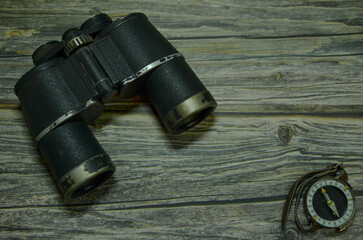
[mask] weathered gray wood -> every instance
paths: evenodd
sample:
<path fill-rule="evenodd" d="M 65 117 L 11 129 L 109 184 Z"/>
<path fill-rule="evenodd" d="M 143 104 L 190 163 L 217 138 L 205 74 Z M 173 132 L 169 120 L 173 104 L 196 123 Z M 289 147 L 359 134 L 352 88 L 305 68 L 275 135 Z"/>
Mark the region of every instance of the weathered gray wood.
<path fill-rule="evenodd" d="M 185 54 L 190 61 L 205 60 L 231 60 L 249 58 L 274 57 L 286 57 L 309 56 L 313 57 L 357 55 L 363 53 L 362 40 L 362 34 L 355 34 L 317 37 L 311 36 L 283 37 L 249 38 L 232 36 L 216 38 L 176 39 L 170 38 L 171 43 L 181 52 Z M 44 36 L 37 36 L 41 38 L 37 42 L 32 32 L 39 32 L 39 30 L 25 30 L 25 33 L 17 33 L 3 31 L 3 34 L 10 34 L 9 41 L 3 41 L 1 46 L 4 56 L 29 55 L 39 46 L 52 39 L 44 39 Z M 31 38 L 32 42 L 27 41 Z M 32 43 L 31 46 L 26 44 Z M 59 37 L 54 38 L 59 40 Z"/>
<path fill-rule="evenodd" d="M 263 1 L 254 1 L 243 3 L 228 1 L 205 3 L 185 2 L 167 3 L 161 8 L 153 2 L 146 1 L 138 4 L 143 6 L 146 12 L 154 23 L 186 57 L 205 84 L 209 86 L 221 106 L 225 106 L 225 111 L 250 112 L 331 113 L 359 113 L 363 110 L 360 106 L 362 87 L 362 59 L 360 55 L 363 51 L 362 36 L 362 27 L 359 23 L 359 15 L 363 6 L 360 2 L 343 3 L 339 1 L 319 2 L 301 2 L 267 3 Z M 135 3 L 125 2 L 121 13 L 115 11 L 114 6 L 119 5 L 112 2 L 85 12 L 81 3 L 72 1 L 63 3 L 62 10 L 57 4 L 44 2 L 31 5 L 32 13 L 11 3 L 4 10 L 4 24 L 1 37 L 5 38 L 2 45 L 3 56 L 19 56 L 30 55 L 40 44 L 53 39 L 59 39 L 62 32 L 68 27 L 81 24 L 88 14 L 93 14 L 104 9 L 115 18 L 133 9 Z M 2 75 L 7 78 L 1 89 L 3 98 L 7 103 L 16 98 L 11 89 L 18 78 L 32 66 L 31 58 L 1 58 L 0 65 L 3 69 Z M 47 7 L 51 9 L 49 14 L 36 17 Z M 74 10 L 77 14 L 68 15 L 63 9 Z M 256 22 L 262 22 L 263 29 L 254 27 Z M 223 33 L 224 29 L 230 29 L 234 34 Z M 281 27 L 285 32 L 268 29 Z M 179 10 L 173 14 L 167 14 L 176 8 Z M 349 7 L 349 14 L 341 10 Z M 329 29 L 328 24 L 335 31 L 325 32 Z M 291 33 L 293 28 L 301 33 Z M 169 17 L 180 19 L 172 22 Z M 303 30 L 299 29 L 305 25 L 309 28 Z M 209 24 L 219 29 L 208 28 Z M 176 34 L 177 29 L 184 35 Z M 209 73 L 213 66 L 213 76 Z M 192 4 L 194 11 L 189 11 Z M 26 21 L 28 28 L 23 28 Z M 342 86 L 337 89 L 336 84 Z M 240 24 L 241 22 L 249 27 Z"/>
<path fill-rule="evenodd" d="M 106 113 L 92 128 L 96 136 L 119 168 L 113 179 L 95 193 L 74 202 L 75 206 L 64 207 L 58 192 L 44 164 L 40 161 L 19 111 L 13 110 L 0 111 L 2 139 L 1 145 L 2 153 L 6 158 L 1 161 L 1 188 L 0 209 L 3 236 L 16 232 L 14 236 L 42 236 L 46 238 L 53 236 L 74 236 L 86 238 L 99 234 L 108 237 L 141 238 L 145 237 L 168 238 L 192 237 L 212 238 L 233 237 L 277 239 L 285 234 L 279 230 L 279 223 L 285 195 L 293 181 L 304 172 L 324 167 L 332 162 L 345 161 L 351 180 L 351 184 L 361 191 L 363 144 L 360 140 L 363 132 L 363 124 L 359 119 L 289 116 L 254 116 L 215 114 L 215 120 L 210 118 L 196 129 L 180 137 L 169 137 L 161 131 L 159 124 L 147 106 L 141 106 L 125 114 L 117 115 Z M 286 146 L 279 140 L 278 131 L 279 126 L 290 126 L 293 130 L 293 136 Z M 350 239 L 357 230 L 362 218 L 358 215 L 346 237 Z M 294 230 L 294 224 L 290 220 L 287 234 L 298 234 Z M 200 131 L 209 126 L 211 130 L 200 135 Z M 309 239 L 322 235 L 303 235 Z M 362 208 L 359 204 L 358 214 Z"/>
<path fill-rule="evenodd" d="M 6 218 L 7 225 L 0 236 L 26 237 L 31 239 L 68 238 L 97 239 L 97 235 L 103 238 L 130 239 L 143 239 L 147 238 L 166 239 L 298 239 L 319 239 L 323 238 L 336 239 L 359 239 L 363 235 L 350 230 L 360 228 L 363 223 L 360 217 L 356 219 L 349 230 L 341 235 L 334 234 L 330 232 L 300 235 L 295 228 L 289 228 L 285 234 L 279 230 L 279 220 L 271 214 L 281 207 L 281 201 L 270 201 L 272 202 L 232 204 L 222 204 L 199 206 L 197 204 L 188 206 L 157 206 L 148 208 L 132 209 L 117 209 L 91 210 L 86 207 L 81 210 L 57 206 L 45 207 L 35 207 L 17 208 L 6 211 L 10 218 Z M 362 209 L 361 197 L 358 208 Z"/>
<path fill-rule="evenodd" d="M 66 0 L 61 3 L 45 1 L 18 2 L 6 1 L 1 10 L 1 20 L 3 27 L 11 35 L 36 33 L 35 35 L 47 33 L 45 37 L 58 36 L 64 31 L 63 26 L 70 27 L 81 24 L 86 18 L 100 12 L 104 11 L 115 18 L 133 11 L 144 11 L 154 23 L 169 37 L 181 38 L 188 37 L 233 36 L 239 35 L 250 37 L 320 35 L 334 35 L 356 33 L 362 33 L 361 16 L 363 5 L 361 1 L 341 1 L 337 0 L 325 1 L 265 1 L 261 0 L 257 1 L 249 0 L 242 3 L 238 0 L 232 1 L 227 0 L 221 1 L 137 1 L 109 1 L 105 2 L 93 1 L 87 1 L 86 5 L 80 1 L 72 1 Z M 29 30 L 31 31 L 17 33 L 16 30 Z"/>
<path fill-rule="evenodd" d="M 297 50 L 301 53 L 308 54 L 300 48 L 309 45 L 315 49 L 328 40 L 332 45 L 319 50 L 320 54 L 326 54 L 326 50 L 333 48 L 335 52 L 336 45 L 346 48 L 344 54 L 350 54 L 353 49 L 361 51 L 361 35 L 363 31 L 361 14 L 363 7 L 362 1 L 343 2 L 337 0 L 327 2 L 293 1 L 266 3 L 266 1 L 246 1 L 242 4 L 238 1 L 206 1 L 202 2 L 184 1 L 159 3 L 161 1 L 140 1 L 136 2 L 128 1 L 110 1 L 106 3 L 97 1 L 88 2 L 86 8 L 82 2 L 76 1 L 64 1 L 60 4 L 55 2 L 39 1 L 33 3 L 27 2 L 21 8 L 18 2 L 7 1 L 1 10 L 0 23 L 0 48 L 3 55 L 30 54 L 41 44 L 54 39 L 60 39 L 61 34 L 69 27 L 79 26 L 85 19 L 97 13 L 104 11 L 115 18 L 133 11 L 137 11 L 140 7 L 167 38 L 188 40 L 184 43 L 196 48 L 202 48 L 189 43 L 196 39 L 216 38 L 204 43 L 206 49 L 213 52 L 217 51 L 221 52 L 220 47 L 216 46 L 214 42 L 232 44 L 228 50 L 222 44 L 222 53 L 232 53 L 234 58 L 236 51 L 248 56 L 251 52 L 265 55 L 282 49 L 281 53 Z M 266 38 L 277 44 L 282 44 L 277 48 L 265 43 L 257 45 L 261 48 L 268 48 L 256 51 L 252 45 L 256 41 L 254 38 Z M 288 42 L 285 37 L 299 37 L 293 48 L 289 47 Z M 251 40 L 222 40 L 227 37 L 244 38 L 252 38 Z M 351 38 L 360 39 L 355 47 L 349 46 L 354 43 Z M 346 37 L 351 40 L 348 45 L 340 41 Z M 314 44 L 309 43 L 309 36 L 314 37 Z M 202 55 L 208 60 L 208 55 Z M 47 8 L 47 15 L 43 10 Z M 268 39 L 270 38 L 283 38 L 281 39 Z"/>
<path fill-rule="evenodd" d="M 289 187 L 288 183 L 313 167 L 320 168 L 336 161 L 347 161 L 349 174 L 356 175 L 351 181 L 360 191 L 359 184 L 363 177 L 359 172 L 362 166 L 363 144 L 361 140 L 363 129 L 363 123 L 358 119 L 292 116 L 252 116 L 215 114 L 215 118 L 209 118 L 199 126 L 181 136 L 171 136 L 165 133 L 149 108 L 145 106 L 120 115 L 105 113 L 92 128 L 96 136 L 118 166 L 118 173 L 113 182 L 122 182 L 113 186 L 107 201 L 113 202 L 115 197 L 127 200 L 140 200 L 145 193 L 143 200 L 177 198 L 210 196 L 225 200 L 246 196 L 260 197 L 284 195 Z M 8 192 L 27 194 L 26 200 L 40 204 L 39 199 L 43 192 L 57 191 L 49 177 L 48 173 L 35 149 L 34 144 L 22 119 L 22 114 L 15 110 L 2 111 L 1 132 L 3 133 L 2 152 L 8 158 L 1 160 L 4 168 L 2 181 L 9 182 L 2 187 Z M 290 126 L 293 131 L 293 138 L 285 146 L 279 138 L 278 133 L 279 126 Z M 14 195 L 10 202 L 9 196 L 0 203 L 4 206 L 22 206 L 24 199 Z M 44 181 L 42 187 L 25 185 L 24 179 L 18 178 L 18 174 L 25 174 L 31 182 Z M 52 199 L 47 199 L 48 204 L 56 204 L 60 199 L 55 193 Z M 267 190 L 272 188 L 279 181 L 282 186 L 270 194 Z M 15 186 L 23 186 L 24 190 L 20 192 Z M 32 187 L 30 192 L 24 191 Z M 311 165 L 305 165 L 308 161 Z M 209 128 L 207 132 L 202 131 Z"/>
<path fill-rule="evenodd" d="M 53 1 L 2 1 L 0 9 L 0 239 L 17 239 L 108 239 L 207 239 L 356 239 L 362 238 L 363 160 L 363 123 L 361 118 L 363 110 L 363 1 L 355 1 L 240 0 L 174 1 L 147 0 L 139 1 Z M 182 136 L 170 136 L 161 125 L 147 102 L 138 97 L 107 104 L 105 113 L 90 128 L 118 167 L 114 177 L 93 193 L 65 205 L 43 159 L 35 148 L 13 90 L 14 83 L 32 67 L 31 54 L 40 44 L 56 39 L 69 27 L 79 26 L 84 20 L 100 12 L 110 14 L 114 19 L 124 14 L 139 11 L 145 12 L 151 21 L 184 55 L 197 74 L 216 98 L 219 105 L 215 114 Z M 293 181 L 305 172 L 321 168 L 338 161 L 344 161 L 358 199 L 358 212 L 347 232 L 336 236 L 331 230 L 308 234 L 299 233 L 290 215 L 286 232 L 280 231 L 280 219 L 285 197 Z M 278 132 L 282 128 L 291 129 L 292 135 L 287 137 Z"/>
<path fill-rule="evenodd" d="M 362 113 L 363 91 L 363 58 L 359 56 L 339 56 L 335 57 L 321 57 L 317 58 L 305 57 L 294 57 L 258 58 L 234 60 L 206 61 L 190 61 L 191 66 L 204 83 L 208 87 L 219 103 L 219 111 L 226 112 L 261 113 Z M 0 84 L 0 100 L 15 107 L 19 103 L 12 89 L 18 78 L 31 67 L 30 58 L 18 58 L 0 59 L 0 72 L 3 78 Z M 125 101 L 116 100 L 121 106 Z M 139 102 L 132 102 L 138 105 Z"/>

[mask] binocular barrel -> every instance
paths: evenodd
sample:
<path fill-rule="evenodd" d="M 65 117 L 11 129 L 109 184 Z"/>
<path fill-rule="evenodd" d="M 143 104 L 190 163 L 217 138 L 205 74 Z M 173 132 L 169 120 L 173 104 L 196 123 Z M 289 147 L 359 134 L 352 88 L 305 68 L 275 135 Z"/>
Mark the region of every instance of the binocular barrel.
<path fill-rule="evenodd" d="M 62 35 L 62 41 L 53 41 L 39 47 L 33 54 L 33 61 L 36 66 L 28 72 L 17 82 L 15 89 L 31 132 L 41 152 L 49 165 L 56 180 L 66 199 L 77 197 L 91 190 L 109 178 L 115 172 L 115 167 L 106 153 L 86 125 L 97 119 L 103 112 L 104 102 L 110 101 L 117 92 L 121 98 L 130 98 L 142 92 L 147 94 L 164 124 L 171 134 L 179 134 L 189 129 L 207 117 L 218 106 L 213 97 L 201 82 L 186 62 L 184 58 L 159 32 L 142 13 L 132 13 L 113 22 L 106 14 L 100 14 L 87 20 L 79 29 L 69 29 Z"/>
<path fill-rule="evenodd" d="M 95 119 L 102 113 L 104 106 L 101 102 L 92 99 L 92 94 L 83 85 L 79 75 L 75 74 L 72 70 L 72 63 L 64 61 L 62 58 L 56 58 L 40 65 L 31 70 L 20 79 L 15 87 L 15 91 L 20 101 L 31 132 L 42 154 L 48 163 L 61 191 L 67 200 L 81 195 L 91 190 L 109 178 L 115 172 L 115 167 L 107 154 L 95 138 L 89 129 L 86 124 Z"/>

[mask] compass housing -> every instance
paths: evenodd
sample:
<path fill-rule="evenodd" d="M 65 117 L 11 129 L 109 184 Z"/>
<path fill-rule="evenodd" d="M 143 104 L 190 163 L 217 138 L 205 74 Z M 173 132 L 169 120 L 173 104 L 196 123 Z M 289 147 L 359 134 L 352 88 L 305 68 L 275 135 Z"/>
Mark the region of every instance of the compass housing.
<path fill-rule="evenodd" d="M 352 188 L 348 183 L 336 178 L 331 177 L 327 177 L 318 180 L 312 184 L 307 192 L 305 200 L 305 209 L 309 218 L 312 222 L 314 224 L 321 227 L 330 228 L 336 228 L 338 232 L 345 230 L 345 226 L 354 216 L 356 208 L 356 200 L 353 193 Z"/>

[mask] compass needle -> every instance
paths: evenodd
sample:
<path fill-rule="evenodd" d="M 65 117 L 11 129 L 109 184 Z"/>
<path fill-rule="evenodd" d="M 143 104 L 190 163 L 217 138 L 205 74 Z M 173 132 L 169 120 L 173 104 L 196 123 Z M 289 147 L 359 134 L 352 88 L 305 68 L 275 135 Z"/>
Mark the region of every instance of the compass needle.
<path fill-rule="evenodd" d="M 326 201 L 328 206 L 331 210 L 334 215 L 339 218 L 340 218 L 338 211 L 333 200 L 330 199 L 330 197 L 327 192 L 326 189 L 322 188 L 321 187 L 321 192 L 323 195 Z"/>

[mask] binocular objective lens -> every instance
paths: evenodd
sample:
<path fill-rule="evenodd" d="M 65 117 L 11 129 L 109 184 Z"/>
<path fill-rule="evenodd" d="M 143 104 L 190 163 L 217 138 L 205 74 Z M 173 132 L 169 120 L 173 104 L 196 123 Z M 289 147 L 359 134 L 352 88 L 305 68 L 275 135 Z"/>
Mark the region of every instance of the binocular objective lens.
<path fill-rule="evenodd" d="M 175 133 L 176 134 L 184 132 L 193 127 L 205 119 L 209 114 L 213 112 L 215 108 L 214 106 L 209 106 L 211 107 L 208 107 L 187 117 L 176 127 L 174 131 Z"/>

